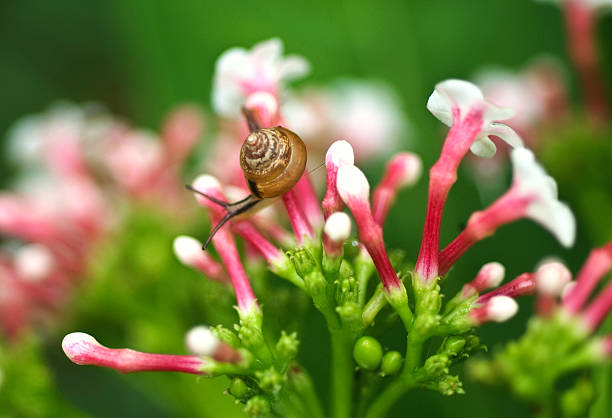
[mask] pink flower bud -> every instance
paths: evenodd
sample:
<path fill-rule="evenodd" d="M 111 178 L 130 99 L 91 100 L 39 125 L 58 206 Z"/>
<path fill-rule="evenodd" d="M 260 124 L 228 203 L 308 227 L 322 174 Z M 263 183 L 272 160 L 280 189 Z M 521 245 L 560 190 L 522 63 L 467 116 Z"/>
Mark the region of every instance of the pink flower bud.
<path fill-rule="evenodd" d="M 101 345 L 93 336 L 80 332 L 75 332 L 65 336 L 62 342 L 63 351 L 72 362 L 81 365 L 93 365 L 111 368 L 123 373 L 147 371 L 171 371 L 195 374 L 203 374 L 202 367 L 205 363 L 201 358 L 194 356 L 154 354 L 140 352 L 129 349 L 111 349 Z"/>
<path fill-rule="evenodd" d="M 381 225 L 383 224 L 389 209 L 393 203 L 400 188 L 412 186 L 420 177 L 422 170 L 422 164 L 420 158 L 415 154 L 404 152 L 394 156 L 387 165 L 386 171 L 381 182 L 374 192 L 373 197 L 373 209 L 374 219 Z"/>

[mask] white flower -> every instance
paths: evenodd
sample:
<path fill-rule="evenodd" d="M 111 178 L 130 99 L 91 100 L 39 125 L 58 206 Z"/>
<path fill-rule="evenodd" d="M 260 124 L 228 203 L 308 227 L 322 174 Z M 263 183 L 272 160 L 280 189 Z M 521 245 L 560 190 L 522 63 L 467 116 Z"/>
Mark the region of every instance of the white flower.
<path fill-rule="evenodd" d="M 248 95 L 260 91 L 268 92 L 276 96 L 283 87 L 283 82 L 300 77 L 308 73 L 309 69 L 309 64 L 304 58 L 297 56 L 282 57 L 283 45 L 279 39 L 274 38 L 255 45 L 250 51 L 243 48 L 232 48 L 221 55 L 216 64 L 212 96 L 213 106 L 220 115 L 227 116 L 235 116 L 239 114 L 240 109 Z"/>
<path fill-rule="evenodd" d="M 434 91 L 428 100 L 427 107 L 431 113 L 447 126 L 451 126 L 455 123 L 461 123 L 468 114 L 473 111 L 482 111 L 482 126 L 479 133 L 470 148 L 473 153 L 482 157 L 491 157 L 496 153 L 496 148 L 489 135 L 497 136 L 513 147 L 523 147 L 522 141 L 515 131 L 506 125 L 494 122 L 511 118 L 515 114 L 512 109 L 498 107 L 486 100 L 481 91 L 476 85 L 462 80 L 450 79 L 437 84 Z"/>
<path fill-rule="evenodd" d="M 541 224 L 551 232 L 563 246 L 569 247 L 573 244 L 575 237 L 575 218 L 568 206 L 558 200 L 556 181 L 545 173 L 544 169 L 536 162 L 532 152 L 524 148 L 518 148 L 512 151 L 511 157 L 514 171 L 513 180 L 513 187 L 516 187 L 520 195 L 531 199 L 527 209 L 526 216 Z"/>

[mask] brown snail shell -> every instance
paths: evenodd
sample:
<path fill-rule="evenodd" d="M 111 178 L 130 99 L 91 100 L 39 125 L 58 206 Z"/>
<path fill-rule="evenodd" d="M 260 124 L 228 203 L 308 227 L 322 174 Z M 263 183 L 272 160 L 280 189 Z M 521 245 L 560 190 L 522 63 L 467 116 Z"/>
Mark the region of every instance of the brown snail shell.
<path fill-rule="evenodd" d="M 278 126 L 273 128 L 258 129 L 252 132 L 243 143 L 240 154 L 240 164 L 249 188 L 252 194 L 259 199 L 266 199 L 280 196 L 286 193 L 299 181 L 305 170 L 307 159 L 307 153 L 305 145 L 298 135 L 286 128 Z"/>

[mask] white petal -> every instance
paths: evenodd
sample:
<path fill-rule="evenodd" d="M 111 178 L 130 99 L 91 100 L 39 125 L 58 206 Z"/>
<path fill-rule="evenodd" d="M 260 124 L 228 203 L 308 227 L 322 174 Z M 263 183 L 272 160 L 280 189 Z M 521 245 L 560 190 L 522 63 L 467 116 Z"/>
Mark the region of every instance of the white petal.
<path fill-rule="evenodd" d="M 438 92 L 454 105 L 460 108 L 463 114 L 473 106 L 478 105 L 484 102 L 484 97 L 480 89 L 474 84 L 465 80 L 449 79 L 437 84 L 435 88 Z"/>
<path fill-rule="evenodd" d="M 289 80 L 302 77 L 308 74 L 310 70 L 310 65 L 308 61 L 302 57 L 298 56 L 288 56 L 281 64 L 279 70 L 279 78 L 283 80 Z"/>
<path fill-rule="evenodd" d="M 476 155 L 480 157 L 486 158 L 490 158 L 494 156 L 496 152 L 496 147 L 494 143 L 489 138 L 485 136 L 474 141 L 470 148 L 471 152 Z"/>
<path fill-rule="evenodd" d="M 568 247 L 572 246 L 575 240 L 576 226 L 575 217 L 567 205 L 556 200 L 539 200 L 530 205 L 527 210 L 527 216 L 540 224 L 549 230 L 563 246 Z"/>
<path fill-rule="evenodd" d="M 486 133 L 489 135 L 493 135 L 498 137 L 506 142 L 506 143 L 515 148 L 523 147 L 523 142 L 519 135 L 511 128 L 506 125 L 498 123 L 491 123 L 487 126 Z"/>
<path fill-rule="evenodd" d="M 452 116 L 451 103 L 443 96 L 436 90 L 431 94 L 428 100 L 427 105 L 427 109 L 437 118 L 443 123 L 448 126 L 452 126 Z"/>

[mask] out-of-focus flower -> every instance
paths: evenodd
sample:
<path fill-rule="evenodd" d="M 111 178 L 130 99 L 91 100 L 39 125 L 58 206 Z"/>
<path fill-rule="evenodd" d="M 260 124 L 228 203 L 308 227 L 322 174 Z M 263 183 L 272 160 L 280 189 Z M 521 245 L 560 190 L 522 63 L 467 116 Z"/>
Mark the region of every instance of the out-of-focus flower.
<path fill-rule="evenodd" d="M 358 161 L 364 161 L 394 150 L 401 143 L 406 144 L 410 136 L 410 128 L 401 110 L 399 99 L 387 85 L 381 82 L 353 80 L 338 80 L 327 88 L 310 86 L 302 92 L 291 96 L 283 108 L 286 121 L 292 128 L 301 133 L 309 148 L 316 154 L 321 154 L 329 145 L 331 138 L 347 138 L 353 144 Z"/>
<path fill-rule="evenodd" d="M 602 12 L 612 10 L 612 2 L 608 0 L 554 0 L 562 7 L 565 17 L 568 47 L 574 66 L 577 70 L 588 115 L 594 123 L 601 124 L 610 120 L 610 100 L 606 90 L 608 86 L 601 65 L 601 59 L 598 48 L 596 31 L 597 15 Z"/>
<path fill-rule="evenodd" d="M 496 105 L 516 109 L 515 115 L 505 122 L 519 133 L 531 147 L 539 146 L 537 134 L 554 123 L 567 116 L 569 109 L 565 76 L 561 68 L 561 64 L 548 57 L 535 60 L 520 72 L 513 72 L 506 70 L 494 68 L 481 71 L 475 78 L 475 82 L 482 90 L 486 98 Z"/>
<path fill-rule="evenodd" d="M 283 57 L 283 44 L 279 39 L 275 38 L 257 44 L 250 51 L 243 48 L 232 48 L 221 55 L 216 64 L 212 98 L 214 108 L 219 115 L 228 116 L 235 116 L 239 115 L 241 107 L 250 94 L 258 92 L 267 92 L 277 98 L 281 93 L 285 82 L 306 75 L 309 70 L 309 64 L 304 58 L 297 56 L 291 56 Z"/>
<path fill-rule="evenodd" d="M 40 317 L 51 318 L 42 312 L 59 311 L 80 277 L 85 274 L 95 248 L 113 227 L 120 225 L 124 207 L 132 204 L 156 201 L 158 210 L 178 204 L 183 194 L 178 168 L 202 132 L 202 119 L 193 108 L 181 108 L 171 115 L 164 131 L 163 142 L 153 137 L 143 139 L 143 134 L 103 111 L 99 106 L 58 103 L 43 113 L 25 118 L 17 122 L 10 135 L 10 151 L 18 169 L 13 190 L 0 192 L 0 234 L 11 240 L 9 245 L 1 249 L 0 257 L 4 259 L 4 284 L 13 296 L 2 300 L 0 323 L 8 334 L 15 336 L 30 324 L 40 323 Z"/>

